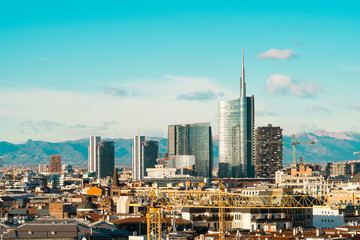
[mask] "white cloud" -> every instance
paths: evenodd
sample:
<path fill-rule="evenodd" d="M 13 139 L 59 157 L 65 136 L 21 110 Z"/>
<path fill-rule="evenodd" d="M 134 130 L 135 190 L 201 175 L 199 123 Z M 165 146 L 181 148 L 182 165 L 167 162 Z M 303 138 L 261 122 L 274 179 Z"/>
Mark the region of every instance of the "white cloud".
<path fill-rule="evenodd" d="M 331 111 L 327 108 L 320 106 L 311 106 L 313 107 L 309 107 L 305 110 L 309 113 L 318 113 L 329 114 L 330 112 Z"/>
<path fill-rule="evenodd" d="M 272 93 L 278 95 L 290 95 L 295 97 L 306 98 L 312 98 L 316 96 L 320 93 L 322 92 L 323 87 L 321 84 L 313 82 L 306 83 L 302 82 L 296 82 L 292 80 L 289 76 L 280 74 L 272 74 L 267 80 L 267 90 Z"/>
<path fill-rule="evenodd" d="M 177 96 L 177 100 L 195 101 L 204 102 L 213 101 L 217 100 L 218 97 L 223 97 L 224 95 L 225 94 L 221 92 L 215 93 L 211 90 L 210 89 L 206 91 L 202 91 L 192 92 L 188 94 L 181 94 Z"/>
<path fill-rule="evenodd" d="M 214 135 L 217 131 L 217 122 L 213 116 L 217 114 L 217 102 L 181 101 L 175 99 L 178 95 L 186 93 L 206 92 L 210 89 L 216 89 L 215 96 L 219 93 L 224 93 L 227 99 L 237 98 L 238 94 L 237 89 L 228 89 L 210 78 L 166 75 L 158 79 L 144 79 L 117 86 L 115 82 L 109 89 L 130 89 L 127 96 L 118 101 L 116 91 L 105 93 L 101 87 L 97 92 L 81 93 L 65 91 L 59 91 L 44 89 L 0 89 L 0 123 L 1 141 L 23 142 L 28 139 L 52 141 L 59 141 L 70 140 L 88 137 L 93 133 L 93 126 L 95 125 L 97 134 L 103 137 L 115 138 L 117 137 L 130 138 L 137 134 L 139 126 L 140 134 L 147 136 L 155 135 L 166 137 L 168 124 L 199 122 L 212 122 Z M 132 97 L 132 90 L 136 90 L 138 97 Z M 104 127 L 104 122 L 115 122 L 116 124 L 109 124 Z"/>
<path fill-rule="evenodd" d="M 267 51 L 262 53 L 260 53 L 256 56 L 260 59 L 277 59 L 282 60 L 289 59 L 298 55 L 294 50 L 290 49 L 271 49 Z"/>

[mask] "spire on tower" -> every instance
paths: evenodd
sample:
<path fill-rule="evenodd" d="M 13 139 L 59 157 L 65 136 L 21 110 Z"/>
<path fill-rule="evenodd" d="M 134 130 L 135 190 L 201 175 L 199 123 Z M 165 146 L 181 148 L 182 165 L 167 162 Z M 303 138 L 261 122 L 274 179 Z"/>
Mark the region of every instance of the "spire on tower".
<path fill-rule="evenodd" d="M 117 168 L 115 166 L 114 171 L 112 185 L 112 187 L 118 187 L 120 186 L 117 172 Z"/>
<path fill-rule="evenodd" d="M 240 97 L 246 97 L 246 91 L 245 76 L 244 59 L 244 47 L 242 50 L 242 60 L 241 71 L 241 75 L 240 92 Z"/>

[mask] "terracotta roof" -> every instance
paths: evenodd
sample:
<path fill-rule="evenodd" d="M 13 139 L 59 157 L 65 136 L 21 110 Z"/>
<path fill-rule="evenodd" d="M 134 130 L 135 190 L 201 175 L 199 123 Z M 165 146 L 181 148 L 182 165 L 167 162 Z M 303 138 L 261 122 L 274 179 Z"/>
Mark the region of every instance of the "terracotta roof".
<path fill-rule="evenodd" d="M 350 182 L 359 182 L 360 180 L 360 172 L 358 173 L 352 177 L 349 181 Z"/>

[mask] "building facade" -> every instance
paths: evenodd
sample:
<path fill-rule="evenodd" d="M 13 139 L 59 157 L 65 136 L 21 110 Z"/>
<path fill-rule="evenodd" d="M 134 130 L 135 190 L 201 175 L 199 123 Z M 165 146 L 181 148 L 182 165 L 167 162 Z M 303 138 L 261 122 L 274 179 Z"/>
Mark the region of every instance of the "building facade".
<path fill-rule="evenodd" d="M 143 156 L 142 147 L 141 149 L 142 144 L 145 140 L 145 136 L 134 136 L 134 141 L 132 149 L 132 161 L 133 179 L 135 181 L 140 181 L 141 179 L 142 166 L 141 165 Z"/>
<path fill-rule="evenodd" d="M 193 155 L 195 158 L 195 168 L 197 176 L 208 177 L 212 177 L 213 159 L 213 148 L 212 133 L 210 123 L 193 123 L 189 124 L 169 125 L 168 130 L 168 140 L 167 151 L 170 156 L 187 155 Z"/>
<path fill-rule="evenodd" d="M 59 155 L 51 155 L 50 158 L 50 173 L 61 173 L 61 156 Z"/>
<path fill-rule="evenodd" d="M 46 172 L 47 172 L 48 165 L 46 164 L 39 164 L 38 171 L 39 173 Z"/>
<path fill-rule="evenodd" d="M 114 169 L 115 165 L 115 146 L 114 142 L 108 141 L 100 141 L 97 145 L 98 151 L 97 149 L 98 154 L 97 169 L 96 174 L 97 172 L 97 178 L 100 179 L 113 176 Z"/>
<path fill-rule="evenodd" d="M 282 141 L 282 129 L 279 127 L 274 127 L 269 123 L 267 127 L 257 127 L 255 135 L 256 144 L 255 165 L 255 178 L 275 178 L 275 172 L 282 169 L 282 165 L 283 155 L 282 150 L 283 146 Z"/>
<path fill-rule="evenodd" d="M 98 148 L 98 144 L 101 140 L 101 137 L 97 136 L 91 136 L 90 139 L 90 141 L 88 149 L 88 171 L 91 172 L 97 172 L 97 164 Z"/>
<path fill-rule="evenodd" d="M 143 142 L 141 148 L 142 152 L 142 156 L 143 156 L 141 160 L 142 161 L 141 165 L 143 166 L 141 172 L 141 176 L 147 176 L 147 171 L 145 171 L 149 168 L 154 168 L 157 163 L 156 159 L 158 158 L 159 143 L 160 142 L 151 140 L 147 140 Z"/>
<path fill-rule="evenodd" d="M 248 97 L 246 95 L 244 60 L 244 55 L 243 53 L 242 64 L 242 73 L 240 89 L 240 98 L 238 99 L 227 101 L 220 101 L 218 110 L 219 114 L 219 178 L 233 177 L 237 178 L 250 177 L 254 177 L 254 162 L 255 150 L 253 142 L 254 138 L 254 128 L 255 124 L 254 109 L 254 96 Z"/>

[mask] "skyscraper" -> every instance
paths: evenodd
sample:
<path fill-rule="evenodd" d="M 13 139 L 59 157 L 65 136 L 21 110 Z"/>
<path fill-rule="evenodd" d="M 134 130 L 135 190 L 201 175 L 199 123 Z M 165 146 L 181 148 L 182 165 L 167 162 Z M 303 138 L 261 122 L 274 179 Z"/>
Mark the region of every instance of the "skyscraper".
<path fill-rule="evenodd" d="M 142 167 L 143 165 L 142 172 L 142 176 L 147 176 L 147 172 L 146 171 L 147 168 L 154 168 L 157 163 L 156 160 L 158 157 L 159 143 L 160 142 L 151 140 L 147 140 L 142 143 Z"/>
<path fill-rule="evenodd" d="M 145 140 L 145 136 L 134 136 L 133 153 L 132 163 L 133 169 L 133 180 L 136 181 L 140 181 L 143 177 L 148 175 L 147 174 L 146 169 L 149 168 L 154 168 L 157 162 L 156 163 L 156 159 L 158 156 L 158 148 L 159 150 L 158 144 L 160 144 L 156 141 L 150 140 Z"/>
<path fill-rule="evenodd" d="M 50 173 L 61 173 L 61 156 L 59 155 L 51 155 L 50 158 Z"/>
<path fill-rule="evenodd" d="M 255 137 L 256 141 L 256 147 L 255 170 L 255 177 L 260 178 L 275 178 L 275 171 L 282 169 L 282 162 L 283 158 L 282 149 L 282 129 L 279 127 L 274 127 L 269 123 L 267 127 L 259 127 L 256 129 L 256 133 Z"/>
<path fill-rule="evenodd" d="M 132 161 L 133 179 L 135 181 L 140 181 L 141 179 L 141 175 L 142 169 L 141 165 L 142 159 L 142 151 L 141 147 L 142 143 L 145 141 L 145 136 L 134 136 L 134 141 L 132 149 Z"/>
<path fill-rule="evenodd" d="M 246 177 L 254 177 L 254 150 L 253 146 L 254 132 L 254 96 L 248 97 L 246 95 L 245 73 L 244 62 L 244 53 L 243 51 L 242 60 L 240 88 L 240 98 L 238 99 L 227 101 L 220 101 L 219 104 L 219 177 L 223 178 L 226 177 L 233 177 L 237 178 Z"/>
<path fill-rule="evenodd" d="M 97 151 L 98 155 L 97 160 L 97 169 L 96 174 L 97 172 L 97 178 L 100 179 L 110 176 L 114 176 L 113 175 L 115 164 L 115 146 L 114 142 L 108 141 L 100 141 L 97 145 Z"/>
<path fill-rule="evenodd" d="M 191 155 L 195 156 L 195 167 L 197 176 L 208 177 L 212 177 L 213 159 L 213 148 L 212 133 L 210 123 L 194 123 L 192 124 L 188 124 L 170 125 L 168 128 L 168 141 L 167 150 L 169 155 Z"/>
<path fill-rule="evenodd" d="M 97 161 L 98 151 L 97 153 L 98 148 L 98 144 L 101 140 L 101 137 L 97 136 L 91 136 L 90 139 L 90 141 L 88 149 L 88 171 L 91 172 L 97 172 Z"/>

